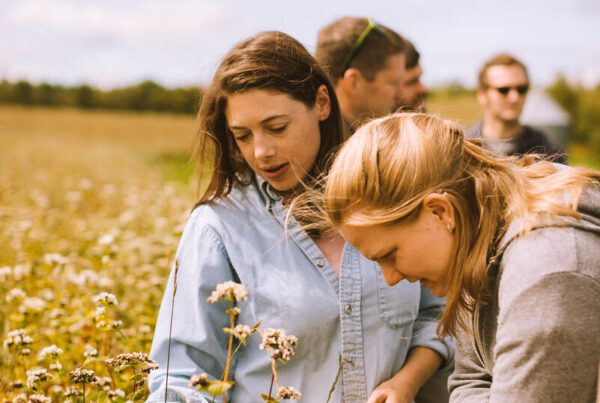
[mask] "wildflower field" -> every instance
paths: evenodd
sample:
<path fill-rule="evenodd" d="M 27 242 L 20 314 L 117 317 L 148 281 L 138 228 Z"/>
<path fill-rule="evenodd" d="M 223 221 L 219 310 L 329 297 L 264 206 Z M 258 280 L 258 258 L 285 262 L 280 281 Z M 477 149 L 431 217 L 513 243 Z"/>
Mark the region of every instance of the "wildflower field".
<path fill-rule="evenodd" d="M 147 394 L 144 377 L 154 364 L 147 361 L 156 315 L 179 236 L 194 200 L 193 169 L 187 162 L 194 129 L 194 118 L 190 116 L 96 112 L 64 109 L 19 108 L 2 106 L 0 110 L 0 336 L 0 396 L 7 401 L 110 401 L 143 400 Z"/>

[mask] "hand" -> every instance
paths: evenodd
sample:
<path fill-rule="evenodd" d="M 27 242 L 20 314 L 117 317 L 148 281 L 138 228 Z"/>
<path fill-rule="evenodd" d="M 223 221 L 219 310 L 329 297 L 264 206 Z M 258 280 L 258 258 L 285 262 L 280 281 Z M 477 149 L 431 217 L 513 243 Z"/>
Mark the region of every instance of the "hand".
<path fill-rule="evenodd" d="M 379 385 L 371 394 L 367 402 L 368 403 L 412 403 L 416 394 L 412 391 L 410 387 L 402 387 L 402 385 L 397 382 L 393 382 L 391 379 Z"/>

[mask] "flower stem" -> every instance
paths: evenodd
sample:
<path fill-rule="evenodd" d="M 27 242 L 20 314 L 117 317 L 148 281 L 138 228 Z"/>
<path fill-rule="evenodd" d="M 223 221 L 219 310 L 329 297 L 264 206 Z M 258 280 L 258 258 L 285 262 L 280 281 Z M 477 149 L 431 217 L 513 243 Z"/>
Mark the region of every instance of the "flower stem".
<path fill-rule="evenodd" d="M 272 399 L 272 396 L 271 396 L 274 380 L 274 373 L 272 376 L 269 392 L 268 397 L 270 399 Z"/>
<path fill-rule="evenodd" d="M 172 335 L 172 331 L 174 311 L 174 307 L 175 297 L 177 289 L 177 277 L 179 265 L 178 264 L 178 258 L 175 261 L 174 286 L 172 300 L 172 305 L 171 309 L 170 322 L 168 343 L 167 364 L 166 368 L 165 383 L 165 389 L 164 402 L 167 403 L 169 372 L 170 358 L 170 354 Z"/>
<path fill-rule="evenodd" d="M 223 378 L 224 382 L 227 382 L 228 375 L 230 367 L 232 350 L 233 342 L 233 334 L 230 334 L 228 345 L 227 360 Z M 233 331 L 235 324 L 236 319 L 234 314 L 230 312 L 230 326 L 232 331 Z M 226 394 L 223 394 L 223 403 L 226 403 Z M 233 301 L 230 301 L 230 311 L 233 307 Z"/>

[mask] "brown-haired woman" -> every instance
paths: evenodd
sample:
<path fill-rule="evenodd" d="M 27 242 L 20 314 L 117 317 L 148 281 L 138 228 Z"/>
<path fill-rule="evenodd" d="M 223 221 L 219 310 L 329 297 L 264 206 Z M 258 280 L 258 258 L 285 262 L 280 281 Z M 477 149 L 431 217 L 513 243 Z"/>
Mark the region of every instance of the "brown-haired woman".
<path fill-rule="evenodd" d="M 344 237 L 367 257 L 379 263 L 388 284 L 419 281 L 439 296 L 447 296 L 447 306 L 440 323 L 440 333 L 457 335 L 456 369 L 450 380 L 451 402 L 595 402 L 600 353 L 600 173 L 582 168 L 576 169 L 530 158 L 496 160 L 472 140 L 465 140 L 461 129 L 456 124 L 423 114 L 396 114 L 365 125 L 344 145 L 330 171 L 325 193 L 328 216 Z"/>
<path fill-rule="evenodd" d="M 224 305 L 207 303 L 207 299 L 217 284 L 229 281 L 241 282 L 248 290 L 248 300 L 239 304 L 238 323 L 252 325 L 260 321 L 263 328 L 282 328 L 299 339 L 294 357 L 279 369 L 278 382 L 299 389 L 305 402 L 325 402 L 340 369 L 339 380 L 330 402 L 365 402 L 369 396 L 389 396 L 388 402 L 405 402 L 399 396 L 414 396 L 415 391 L 442 361 L 452 362 L 452 346 L 435 338 L 436 316 L 441 312 L 442 302 L 412 283 L 391 290 L 385 285 L 377 267 L 345 243 L 339 235 L 308 235 L 293 218 L 288 224 L 287 202 L 328 169 L 328 155 L 344 141 L 341 117 L 334 90 L 325 72 L 299 42 L 281 32 L 264 32 L 242 42 L 231 50 L 219 67 L 200 108 L 196 153 L 201 168 L 210 163 L 208 175 L 199 177 L 209 182 L 184 231 L 177 254 L 179 264 L 170 350 L 168 389 L 169 400 L 210 401 L 210 397 L 187 386 L 191 376 L 205 371 L 211 380 L 221 378 L 226 363 L 228 337 L 221 330 L 230 326 Z M 271 361 L 268 353 L 259 350 L 260 338 L 256 333 L 235 356 L 230 373 L 235 384 L 228 394 L 228 400 L 238 403 L 258 401 L 260 393 L 268 393 L 271 382 Z M 172 272 L 159 314 L 151 354 L 161 367 L 150 375 L 151 402 L 164 400 L 169 346 L 169 321 L 174 280 Z M 401 385 L 396 392 L 389 392 L 391 383 Z"/>

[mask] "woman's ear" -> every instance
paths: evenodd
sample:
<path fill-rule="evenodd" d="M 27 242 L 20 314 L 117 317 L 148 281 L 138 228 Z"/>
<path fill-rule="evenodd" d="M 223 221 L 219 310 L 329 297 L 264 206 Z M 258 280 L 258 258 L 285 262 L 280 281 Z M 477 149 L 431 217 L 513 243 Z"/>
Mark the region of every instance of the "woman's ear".
<path fill-rule="evenodd" d="M 331 101 L 328 89 L 324 83 L 317 90 L 315 106 L 318 108 L 318 115 L 319 121 L 323 121 L 327 119 L 331 112 Z"/>
<path fill-rule="evenodd" d="M 449 231 L 453 232 L 456 226 L 455 211 L 453 206 L 447 196 L 442 193 L 431 193 L 423 199 L 423 207 L 434 215 L 435 219 L 445 226 Z"/>

